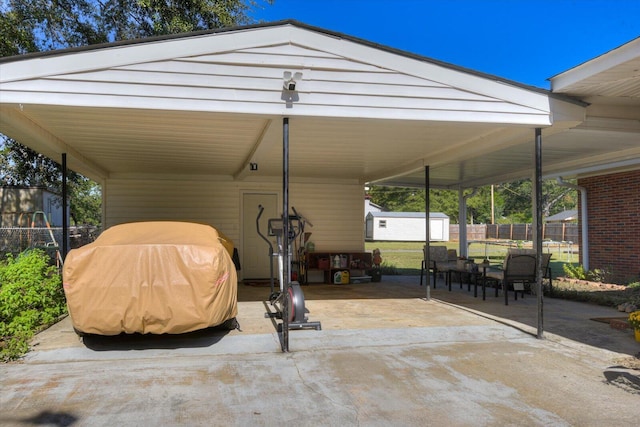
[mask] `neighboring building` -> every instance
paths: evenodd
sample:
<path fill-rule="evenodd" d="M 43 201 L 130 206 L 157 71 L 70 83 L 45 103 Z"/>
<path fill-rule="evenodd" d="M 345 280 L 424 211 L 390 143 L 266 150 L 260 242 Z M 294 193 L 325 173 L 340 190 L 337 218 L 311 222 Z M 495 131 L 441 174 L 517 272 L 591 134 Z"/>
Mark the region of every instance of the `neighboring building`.
<path fill-rule="evenodd" d="M 379 241 L 424 241 L 426 234 L 425 212 L 371 212 L 367 215 L 366 222 L 366 240 Z M 433 212 L 429 214 L 430 220 L 430 241 L 449 241 L 449 217 L 442 213 L 435 213 Z"/>
<path fill-rule="evenodd" d="M 546 217 L 545 220 L 548 223 L 560 223 L 577 222 L 578 218 L 578 210 L 565 210 L 565 211 Z"/>
<path fill-rule="evenodd" d="M 369 198 L 365 198 L 364 205 L 364 212 L 365 220 L 369 212 L 382 212 L 383 208 L 380 206 L 376 204 L 371 202 Z"/>
<path fill-rule="evenodd" d="M 45 215 L 49 223 L 52 227 L 58 227 L 62 226 L 62 205 L 60 196 L 44 188 L 38 187 L 0 187 L 0 227 L 26 227 L 31 225 L 35 219 L 35 226 L 44 226 L 43 216 Z"/>

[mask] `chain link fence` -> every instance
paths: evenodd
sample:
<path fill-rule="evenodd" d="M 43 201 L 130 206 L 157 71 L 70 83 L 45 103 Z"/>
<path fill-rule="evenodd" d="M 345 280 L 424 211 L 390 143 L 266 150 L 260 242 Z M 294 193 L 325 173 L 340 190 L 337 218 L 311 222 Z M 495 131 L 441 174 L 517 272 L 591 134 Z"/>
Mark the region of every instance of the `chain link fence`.
<path fill-rule="evenodd" d="M 28 249 L 39 248 L 50 254 L 53 259 L 57 261 L 58 255 L 62 249 L 63 237 L 62 228 L 56 227 L 2 227 L 0 230 L 0 259 L 2 259 L 9 253 L 16 255 Z M 102 230 L 100 227 L 90 226 L 81 226 L 79 227 L 69 227 L 69 249 L 77 248 L 87 244 L 95 240 Z"/>

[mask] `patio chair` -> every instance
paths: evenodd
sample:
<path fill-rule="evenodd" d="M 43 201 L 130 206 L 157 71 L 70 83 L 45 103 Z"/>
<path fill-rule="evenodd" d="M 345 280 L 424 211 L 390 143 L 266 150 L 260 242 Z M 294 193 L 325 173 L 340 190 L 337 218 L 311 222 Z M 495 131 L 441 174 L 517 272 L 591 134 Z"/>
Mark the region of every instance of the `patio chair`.
<path fill-rule="evenodd" d="M 551 253 L 542 253 L 542 269 L 543 279 L 547 279 L 549 282 L 549 293 L 551 294 L 553 290 L 552 281 L 552 272 L 550 266 L 550 262 L 552 255 Z M 526 254 L 536 256 L 536 252 L 535 249 L 510 248 L 507 254 Z"/>
<path fill-rule="evenodd" d="M 515 301 L 517 298 L 517 292 L 521 291 L 524 296 L 524 286 L 527 284 L 535 283 L 536 279 L 536 269 L 537 263 L 535 255 L 525 254 L 509 254 L 505 260 L 502 271 L 491 271 L 486 274 L 486 280 L 495 282 L 496 290 L 496 297 L 498 292 L 499 287 L 502 287 L 505 298 L 505 305 L 508 305 L 508 292 L 510 285 L 514 290 Z"/>
<path fill-rule="evenodd" d="M 446 246 L 429 246 L 429 257 L 430 265 L 428 269 L 426 267 L 424 257 L 422 262 L 420 280 L 421 287 L 423 283 L 423 276 L 426 271 L 427 279 L 427 286 L 428 284 L 428 278 L 429 272 L 433 272 L 433 286 L 435 289 L 438 272 L 447 272 L 449 267 L 449 255 Z M 423 248 L 423 254 L 426 255 L 426 244 Z"/>

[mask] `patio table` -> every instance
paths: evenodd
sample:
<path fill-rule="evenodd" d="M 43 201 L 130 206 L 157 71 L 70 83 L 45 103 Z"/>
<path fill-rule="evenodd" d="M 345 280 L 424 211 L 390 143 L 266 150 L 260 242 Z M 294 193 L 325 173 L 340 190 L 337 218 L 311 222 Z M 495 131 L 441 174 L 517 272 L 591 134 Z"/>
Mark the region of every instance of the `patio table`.
<path fill-rule="evenodd" d="M 475 264 L 478 266 L 478 270 L 469 270 L 465 268 L 452 267 L 448 269 L 446 278 L 449 289 L 451 291 L 452 282 L 451 273 L 458 273 L 460 276 L 460 286 L 462 289 L 463 283 L 463 275 L 466 275 L 467 281 L 468 291 L 470 291 L 472 278 L 474 283 L 474 297 L 478 297 L 478 282 L 481 281 L 482 289 L 482 294 L 483 300 L 486 300 L 486 270 L 490 267 L 490 263 L 484 263 Z"/>

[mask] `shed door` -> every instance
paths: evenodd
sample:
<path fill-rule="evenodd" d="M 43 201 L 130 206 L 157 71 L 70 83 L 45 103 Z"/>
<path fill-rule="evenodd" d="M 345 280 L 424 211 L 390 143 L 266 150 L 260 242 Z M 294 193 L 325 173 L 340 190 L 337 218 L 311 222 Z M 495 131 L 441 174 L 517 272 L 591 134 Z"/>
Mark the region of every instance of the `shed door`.
<path fill-rule="evenodd" d="M 243 228 L 242 262 L 241 266 L 243 279 L 257 279 L 270 277 L 269 248 L 266 242 L 258 235 L 256 227 L 256 219 L 259 212 L 259 205 L 264 206 L 264 211 L 260 219 L 260 229 L 262 233 L 268 237 L 268 219 L 278 217 L 278 210 L 277 206 L 278 200 L 277 194 L 271 193 L 245 193 L 243 196 Z M 274 259 L 274 273 L 277 278 L 277 263 Z M 275 252 L 277 250 L 275 243 L 275 238 L 271 238 Z"/>
<path fill-rule="evenodd" d="M 436 220 L 430 219 L 430 239 L 436 241 L 441 241 L 445 240 L 444 237 L 444 220 Z"/>

